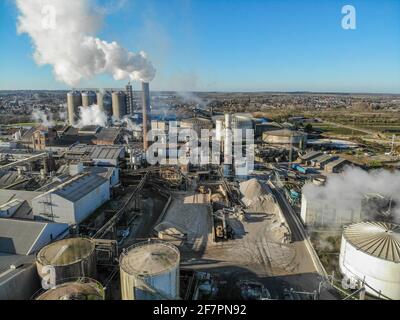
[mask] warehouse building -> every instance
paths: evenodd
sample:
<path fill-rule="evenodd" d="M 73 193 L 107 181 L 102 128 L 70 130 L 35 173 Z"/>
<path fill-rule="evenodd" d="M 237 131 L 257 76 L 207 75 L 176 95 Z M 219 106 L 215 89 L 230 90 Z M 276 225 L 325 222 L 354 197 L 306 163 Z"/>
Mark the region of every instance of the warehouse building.
<path fill-rule="evenodd" d="M 77 175 L 71 179 L 65 182 L 37 197 L 32 200 L 32 209 L 34 215 L 43 219 L 61 223 L 66 223 L 70 225 L 79 224 L 103 204 L 110 199 L 110 181 L 102 176 L 85 172 Z"/>
<path fill-rule="evenodd" d="M 318 157 L 322 156 L 322 152 L 318 151 L 312 151 L 300 156 L 301 163 L 303 164 L 310 165 L 312 160 Z"/>
<path fill-rule="evenodd" d="M 125 146 L 110 146 L 106 145 L 102 146 L 88 145 L 80 144 L 74 146 L 68 150 L 64 157 L 68 160 L 85 161 L 91 162 L 95 165 L 100 166 L 112 166 L 116 167 L 120 165 L 121 161 L 125 159 Z"/>
<path fill-rule="evenodd" d="M 345 167 L 351 165 L 351 162 L 345 159 L 341 158 L 338 159 L 333 161 L 326 164 L 324 169 L 325 169 L 326 172 L 333 173 L 339 173 L 344 170 Z"/>
<path fill-rule="evenodd" d="M 0 252 L 8 254 L 29 255 L 34 253 L 41 249 L 44 246 L 58 238 L 68 233 L 68 224 L 46 222 L 15 219 L 6 219 L 2 218 L 0 221 Z"/>

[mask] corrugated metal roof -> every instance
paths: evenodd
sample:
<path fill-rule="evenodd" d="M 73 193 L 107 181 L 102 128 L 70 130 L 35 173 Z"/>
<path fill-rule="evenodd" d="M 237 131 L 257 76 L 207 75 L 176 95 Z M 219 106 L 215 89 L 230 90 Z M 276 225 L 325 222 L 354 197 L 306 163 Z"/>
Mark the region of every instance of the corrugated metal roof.
<path fill-rule="evenodd" d="M 309 152 L 304 155 L 300 156 L 301 159 L 306 160 L 310 160 L 314 158 L 318 157 L 322 155 L 322 152 L 318 151 L 313 151 Z"/>
<path fill-rule="evenodd" d="M 70 151 L 74 153 L 78 153 L 85 154 L 85 153 L 92 159 L 106 159 L 117 160 L 119 157 L 121 153 L 124 148 L 123 146 L 107 146 L 93 145 L 95 146 L 89 145 L 78 145 L 71 148 Z"/>
<path fill-rule="evenodd" d="M 349 226 L 344 229 L 343 235 L 346 240 L 356 248 L 370 255 L 383 259 L 399 263 L 400 261 L 400 226 L 392 223 L 376 222 L 361 222 L 363 223 L 354 224 Z"/>
<path fill-rule="evenodd" d="M 72 179 L 43 194 L 43 196 L 53 193 L 58 195 L 70 201 L 75 202 L 82 198 L 102 184 L 107 182 L 107 179 L 95 174 L 91 175 L 87 173 L 79 175 Z"/>

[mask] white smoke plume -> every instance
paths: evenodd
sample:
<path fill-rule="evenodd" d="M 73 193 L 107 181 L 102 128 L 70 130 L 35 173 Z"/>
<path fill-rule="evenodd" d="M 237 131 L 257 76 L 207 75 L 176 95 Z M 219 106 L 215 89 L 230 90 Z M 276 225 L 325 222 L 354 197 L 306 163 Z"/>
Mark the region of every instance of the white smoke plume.
<path fill-rule="evenodd" d="M 104 41 L 94 36 L 102 20 L 102 11 L 97 9 L 92 0 L 15 0 L 20 13 L 17 28 L 19 33 L 26 33 L 30 35 L 35 50 L 33 55 L 37 65 L 51 65 L 56 79 L 71 86 L 77 86 L 82 79 L 90 79 L 99 74 L 106 73 L 111 74 L 115 80 L 137 80 L 149 82 L 155 77 L 156 71 L 144 52 L 134 53 L 122 48 L 118 43 Z"/>
<path fill-rule="evenodd" d="M 313 184 L 306 184 L 303 188 L 303 193 L 307 199 L 307 203 L 315 203 L 321 208 L 330 208 L 343 215 L 349 214 L 360 210 L 361 201 L 366 194 L 379 194 L 391 200 L 398 205 L 391 207 L 392 218 L 398 223 L 400 220 L 400 171 L 390 171 L 381 169 L 368 172 L 359 168 L 354 168 L 348 167 L 343 173 L 335 175 L 329 176 L 326 185 L 322 186 L 318 186 Z"/>
<path fill-rule="evenodd" d="M 51 113 L 49 114 L 39 109 L 34 109 L 32 115 L 32 119 L 36 122 L 47 128 L 52 127 L 56 124 L 55 123 L 54 121 Z"/>
<path fill-rule="evenodd" d="M 103 127 L 107 127 L 108 118 L 106 114 L 102 111 L 98 105 L 91 105 L 93 106 L 85 107 L 79 107 L 79 113 L 78 120 L 74 125 L 74 127 L 79 128 L 85 127 L 86 126 L 95 125 Z"/>
<path fill-rule="evenodd" d="M 135 131 L 142 131 L 142 127 L 139 125 L 134 123 L 128 116 L 124 116 L 121 120 L 121 123 L 125 124 L 127 130 L 132 132 Z"/>
<path fill-rule="evenodd" d="M 208 105 L 210 101 L 206 101 L 200 98 L 199 96 L 192 92 L 186 91 L 177 91 L 176 93 L 185 103 L 194 104 L 198 105 L 200 108 L 204 108 Z"/>

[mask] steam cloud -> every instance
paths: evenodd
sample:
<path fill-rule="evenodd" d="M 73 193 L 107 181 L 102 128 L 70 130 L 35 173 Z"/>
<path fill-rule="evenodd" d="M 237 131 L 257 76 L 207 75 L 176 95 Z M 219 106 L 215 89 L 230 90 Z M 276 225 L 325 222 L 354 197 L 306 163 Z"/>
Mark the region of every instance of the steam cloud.
<path fill-rule="evenodd" d="M 368 172 L 358 168 L 351 168 L 349 167 L 341 174 L 330 176 L 325 186 L 317 186 L 313 184 L 306 184 L 303 189 L 303 193 L 306 197 L 307 201 L 315 202 L 327 207 L 334 208 L 342 213 L 347 213 L 355 211 L 359 208 L 361 199 L 368 193 L 377 193 L 390 199 L 390 197 L 397 206 L 391 209 L 393 218 L 396 222 L 400 221 L 400 190 L 400 171 L 391 172 L 386 170 L 376 170 Z"/>
<path fill-rule="evenodd" d="M 95 125 L 103 127 L 106 127 L 108 119 L 107 115 L 102 111 L 98 105 L 91 105 L 93 106 L 85 107 L 79 107 L 79 119 L 75 125 L 74 123 L 74 127 L 79 128 L 85 127 L 86 126 Z"/>
<path fill-rule="evenodd" d="M 56 124 L 55 123 L 51 114 L 47 114 L 47 113 L 39 109 L 34 109 L 32 115 L 32 119 L 36 122 L 42 125 L 47 128 L 52 127 Z"/>
<path fill-rule="evenodd" d="M 30 35 L 35 52 L 33 56 L 38 65 L 52 64 L 54 74 L 57 80 L 75 87 L 82 79 L 90 79 L 99 74 L 108 73 L 112 75 L 115 80 L 137 80 L 149 82 L 155 77 L 156 71 L 144 52 L 134 53 L 127 50 L 114 41 L 110 43 L 94 37 L 101 21 L 102 13 L 91 4 L 92 0 L 72 0 L 68 1 L 62 0 L 15 0 L 20 13 L 18 20 L 18 33 L 26 33 Z"/>

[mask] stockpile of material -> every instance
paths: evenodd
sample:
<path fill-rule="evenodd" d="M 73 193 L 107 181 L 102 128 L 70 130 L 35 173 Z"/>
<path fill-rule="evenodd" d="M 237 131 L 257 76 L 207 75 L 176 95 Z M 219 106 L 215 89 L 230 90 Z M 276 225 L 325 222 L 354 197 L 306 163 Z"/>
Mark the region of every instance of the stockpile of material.
<path fill-rule="evenodd" d="M 240 191 L 243 197 L 242 200 L 245 205 L 253 212 L 268 213 L 275 213 L 277 208 L 275 198 L 274 198 L 270 189 L 266 184 L 254 178 L 250 180 L 240 183 Z"/>

